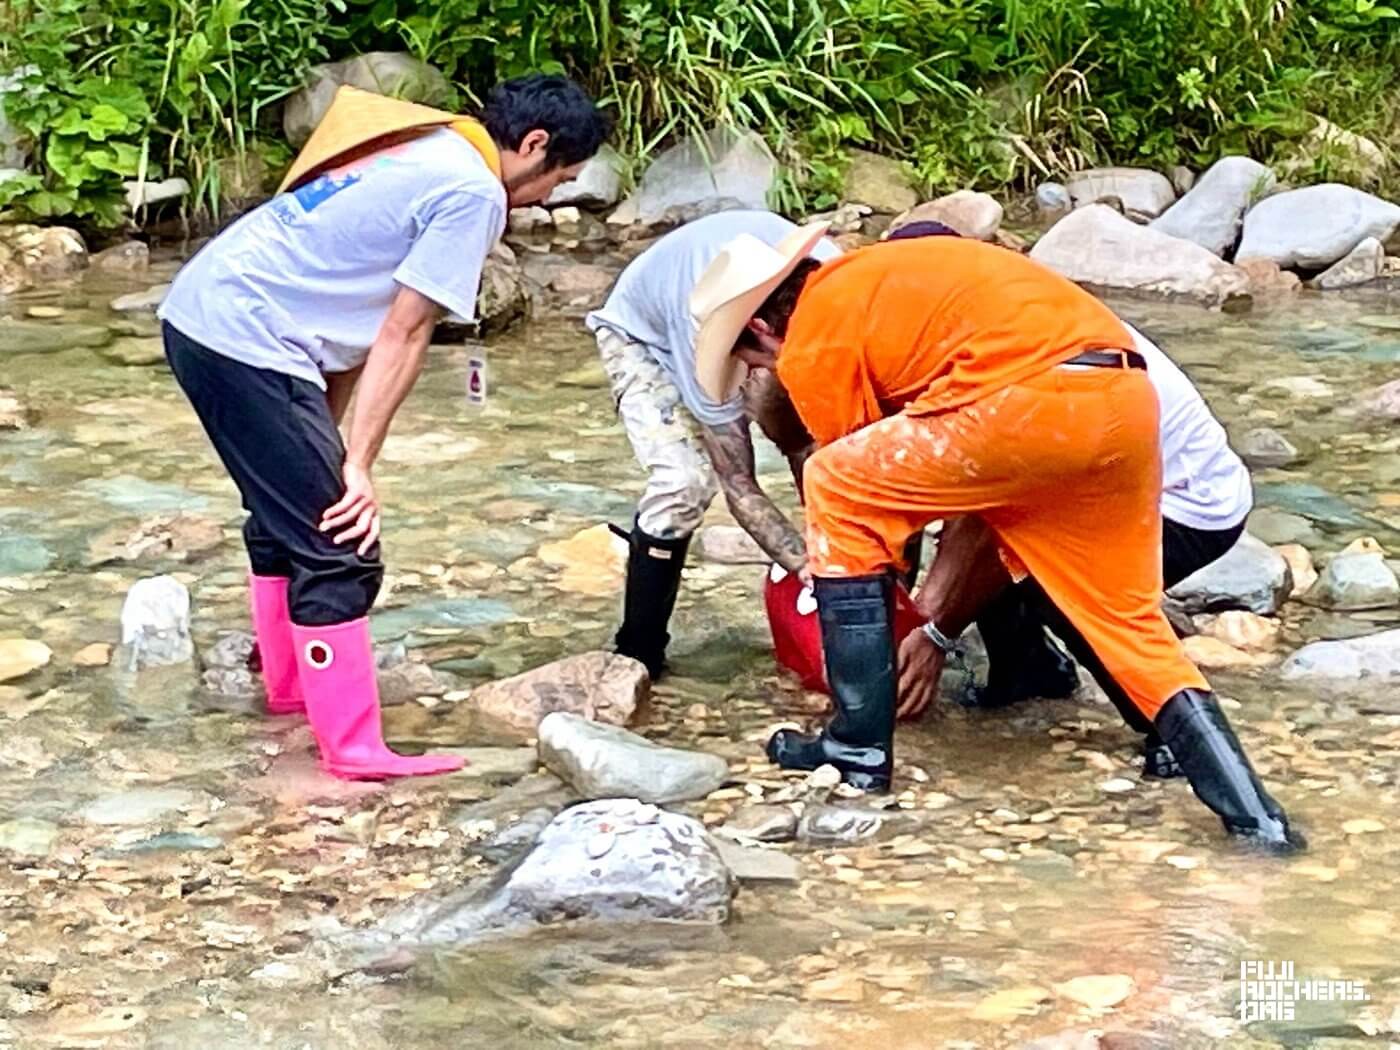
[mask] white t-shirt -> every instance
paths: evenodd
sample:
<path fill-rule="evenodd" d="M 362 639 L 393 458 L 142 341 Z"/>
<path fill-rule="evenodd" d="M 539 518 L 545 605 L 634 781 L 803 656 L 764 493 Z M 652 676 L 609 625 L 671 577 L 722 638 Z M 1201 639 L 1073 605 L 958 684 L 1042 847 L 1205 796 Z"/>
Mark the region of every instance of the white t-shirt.
<path fill-rule="evenodd" d="M 1135 340 L 1135 349 L 1145 358 L 1149 377 L 1158 394 L 1160 417 L 1160 440 L 1163 469 L 1162 515 L 1179 524 L 1202 530 L 1225 530 L 1241 523 L 1252 509 L 1252 486 L 1247 468 L 1229 445 L 1226 433 L 1190 380 L 1162 350 L 1131 325 L 1126 325 Z"/>
<path fill-rule="evenodd" d="M 604 327 L 645 346 L 674 382 L 686 408 L 704 426 L 721 426 L 744 416 L 741 397 L 720 404 L 707 396 L 696 379 L 694 341 L 698 327 L 690 312 L 689 299 L 696 282 L 720 251 L 737 236 L 747 233 L 773 246 L 797 229 L 793 223 L 771 212 L 759 210 L 730 210 L 697 219 L 667 234 L 630 263 L 620 276 L 603 307 L 589 314 L 584 322 L 592 332 Z M 840 254 L 838 245 L 826 238 L 811 253 L 822 261 Z"/>
<path fill-rule="evenodd" d="M 363 363 L 400 285 L 415 289 L 461 319 L 473 319 L 484 259 L 504 231 L 507 210 L 505 190 L 477 150 L 456 132 L 442 129 L 327 172 L 292 192 L 280 194 L 236 222 L 197 253 L 179 273 L 158 312 L 161 318 L 213 351 L 246 364 L 295 376 L 324 387 L 322 373 L 347 371 Z"/>

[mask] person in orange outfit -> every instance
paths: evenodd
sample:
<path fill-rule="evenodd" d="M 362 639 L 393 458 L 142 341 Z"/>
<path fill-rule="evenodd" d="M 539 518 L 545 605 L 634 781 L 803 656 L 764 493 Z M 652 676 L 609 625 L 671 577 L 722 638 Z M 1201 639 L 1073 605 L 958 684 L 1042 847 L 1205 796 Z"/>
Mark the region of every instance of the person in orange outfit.
<path fill-rule="evenodd" d="M 698 315 L 697 359 L 773 368 L 819 448 L 807 463 L 804 479 L 809 554 L 836 717 L 817 735 L 781 730 L 768 743 L 769 758 L 788 769 L 834 763 L 856 787 L 889 789 L 896 696 L 903 691 L 908 708 L 927 701 L 950 642 L 966 623 L 933 623 L 898 640 L 892 630 L 893 575 L 909 537 L 931 521 L 976 514 L 992 530 L 1013 579 L 1033 575 L 1176 754 L 1198 797 L 1236 834 L 1282 851 L 1303 845 L 1280 806 L 1264 790 L 1206 681 L 1187 657 L 1161 611 L 1160 514 L 1161 470 L 1156 396 L 1129 334 L 1114 314 L 1082 289 L 1028 258 L 977 241 L 937 237 L 884 242 L 823 264 L 804 259 L 778 282 L 763 282 L 763 264 L 749 252 L 722 252 L 698 282 L 693 303 L 719 304 Z M 967 606 L 976 610 L 985 596 L 969 592 Z"/>

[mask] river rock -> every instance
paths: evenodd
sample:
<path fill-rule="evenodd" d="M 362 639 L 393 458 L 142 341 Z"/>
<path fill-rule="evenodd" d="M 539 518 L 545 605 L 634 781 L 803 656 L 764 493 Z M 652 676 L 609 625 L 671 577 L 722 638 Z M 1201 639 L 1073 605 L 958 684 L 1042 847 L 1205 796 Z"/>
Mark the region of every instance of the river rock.
<path fill-rule="evenodd" d="M 53 563 L 56 557 L 54 551 L 36 537 L 21 534 L 17 535 L 0 536 L 0 577 L 18 576 L 46 571 Z"/>
<path fill-rule="evenodd" d="M 476 687 L 463 702 L 494 725 L 523 740 L 534 736 L 543 719 L 551 713 L 564 712 L 609 725 L 624 726 L 649 694 L 650 681 L 643 663 L 614 653 L 597 651 L 567 657 L 516 676 Z"/>
<path fill-rule="evenodd" d="M 714 841 L 722 860 L 733 876 L 741 881 L 761 881 L 798 882 L 801 877 L 801 865 L 797 858 L 779 850 L 751 845 L 730 839 L 716 837 Z"/>
<path fill-rule="evenodd" d="M 0 225 L 0 294 L 8 294 L 76 274 L 88 265 L 87 248 L 80 234 L 70 228 L 59 226 L 40 227 L 28 224 Z"/>
<path fill-rule="evenodd" d="M 1245 533 L 1231 550 L 1220 558 L 1170 589 L 1169 596 L 1181 602 L 1190 613 L 1243 609 L 1262 615 L 1274 615 L 1291 591 L 1292 583 L 1288 564 L 1280 555 L 1251 534 Z"/>
<path fill-rule="evenodd" d="M 755 804 L 740 809 L 715 830 L 716 834 L 739 840 L 750 840 L 766 842 L 778 842 L 789 841 L 796 837 L 798 825 L 798 817 L 791 806 L 767 804 Z"/>
<path fill-rule="evenodd" d="M 1093 286 L 1183 297 L 1217 305 L 1250 294 L 1246 275 L 1196 244 L 1135 224 L 1104 205 L 1092 205 L 1078 209 L 1058 222 L 1031 248 L 1031 257 L 1075 281 Z"/>
<path fill-rule="evenodd" d="M 128 181 L 123 183 L 128 211 L 134 213 L 142 208 L 179 199 L 189 194 L 191 187 L 186 179 L 179 177 L 173 177 L 156 181 Z"/>
<path fill-rule="evenodd" d="M 7 853 L 22 856 L 45 856 L 59 836 L 59 827 L 51 822 L 33 818 L 22 817 L 0 822 L 0 854 Z"/>
<path fill-rule="evenodd" d="M 577 177 L 556 187 L 545 201 L 547 207 L 571 205 L 593 209 L 610 207 L 618 202 L 621 195 L 622 179 L 626 164 L 621 155 L 609 145 L 604 144 L 595 155 L 586 162 Z"/>
<path fill-rule="evenodd" d="M 771 558 L 744 529 L 738 526 L 714 525 L 702 529 L 700 536 L 700 553 L 705 560 L 725 564 L 770 564 Z"/>
<path fill-rule="evenodd" d="M 900 161 L 864 150 L 854 148 L 851 152 L 844 183 L 843 199 L 848 202 L 869 207 L 877 214 L 898 214 L 913 208 L 920 202 Z"/>
<path fill-rule="evenodd" d="M 546 716 L 539 726 L 539 752 L 542 763 L 587 798 L 636 797 L 648 802 L 665 803 L 702 798 L 725 783 L 729 776 L 726 760 L 715 755 L 661 746 L 618 726 L 600 724 L 574 714 L 556 712 Z"/>
<path fill-rule="evenodd" d="M 1299 450 L 1283 435 L 1273 428 L 1259 427 L 1246 432 L 1239 442 L 1238 450 L 1241 457 L 1248 466 L 1256 469 L 1285 467 L 1296 463 L 1300 458 Z"/>
<path fill-rule="evenodd" d="M 1278 544 L 1274 549 L 1288 562 L 1293 581 L 1291 597 L 1299 597 L 1306 593 L 1315 583 L 1319 575 L 1314 567 L 1312 556 L 1306 547 L 1297 543 Z"/>
<path fill-rule="evenodd" d="M 106 249 L 91 256 L 90 261 L 91 268 L 98 271 L 123 273 L 144 271 L 149 265 L 150 253 L 149 246 L 143 241 L 130 240 Z"/>
<path fill-rule="evenodd" d="M 1317 547 L 1323 540 L 1311 521 L 1303 516 L 1266 507 L 1257 507 L 1250 514 L 1248 520 L 1249 531 L 1266 543 L 1272 545 L 1299 543 L 1309 547 Z"/>
<path fill-rule="evenodd" d="M 1258 652 L 1272 650 L 1278 638 L 1280 628 L 1278 622 L 1244 610 L 1229 610 L 1218 615 L 1209 617 L 1198 625 L 1202 634 L 1219 640 L 1240 650 Z"/>
<path fill-rule="evenodd" d="M 763 139 L 755 132 L 716 127 L 700 139 L 690 137 L 662 152 L 643 174 L 635 192 L 622 203 L 608 221 L 614 224 L 656 224 L 670 208 L 720 199 L 732 199 L 749 208 L 764 208 L 778 174 L 777 162 Z"/>
<path fill-rule="evenodd" d="M 294 147 L 303 146 L 329 108 L 338 88 L 343 85 L 431 106 L 440 106 L 450 101 L 453 91 L 451 84 L 439 70 L 408 54 L 395 52 L 370 52 L 339 62 L 314 66 L 308 71 L 303 88 L 289 97 L 284 106 L 282 123 L 285 136 Z"/>
<path fill-rule="evenodd" d="M 1125 212 L 1130 218 L 1152 219 L 1166 211 L 1176 201 L 1176 194 L 1169 180 L 1159 172 L 1131 167 L 1110 167 L 1085 170 L 1071 174 L 1064 184 L 1076 208 L 1092 205 L 1103 198 L 1118 198 L 1122 203 Z"/>
<path fill-rule="evenodd" d="M 1364 415 L 1381 420 L 1400 420 L 1400 379 L 1396 379 L 1374 389 L 1364 396 L 1361 403 L 1361 410 Z"/>
<path fill-rule="evenodd" d="M 1037 187 L 1035 196 L 1037 208 L 1042 218 L 1057 220 L 1073 209 L 1073 201 L 1068 190 L 1063 184 L 1055 182 L 1045 182 Z"/>
<path fill-rule="evenodd" d="M 1237 259 L 1235 266 L 1246 277 L 1251 298 L 1258 303 L 1276 302 L 1289 299 L 1297 295 L 1303 287 L 1302 279 L 1295 273 L 1283 269 L 1272 260 L 1257 258 Z"/>
<path fill-rule="evenodd" d="M 113 299 L 109 305 L 111 310 L 118 312 L 155 311 L 159 306 L 170 289 L 170 283 L 163 283 L 151 287 L 143 291 L 128 293 Z"/>
<path fill-rule="evenodd" d="M 1322 117 L 1314 115 L 1314 125 L 1302 141 L 1298 167 L 1304 171 L 1314 169 L 1321 160 L 1329 170 L 1350 182 L 1373 186 L 1381 181 L 1387 166 L 1387 155 L 1373 140 L 1343 128 Z"/>
<path fill-rule="evenodd" d="M 1269 259 L 1286 268 L 1321 269 L 1331 266 L 1369 236 L 1385 243 L 1400 227 L 1400 207 L 1360 190 L 1340 184 L 1322 184 L 1271 195 L 1251 209 L 1245 217 L 1241 242 L 1235 258 L 1259 257 Z"/>
<path fill-rule="evenodd" d="M 552 228 L 553 220 L 548 210 L 536 205 L 534 206 L 514 208 L 510 210 L 508 220 L 508 229 L 513 234 L 527 234 L 543 229 Z"/>
<path fill-rule="evenodd" d="M 0 431 L 18 431 L 28 429 L 34 420 L 35 415 L 29 407 L 24 404 L 12 390 L 0 388 Z"/>
<path fill-rule="evenodd" d="M 195 792 L 178 789 L 139 788 L 98 798 L 78 810 L 77 817 L 85 823 L 104 826 L 136 826 L 151 823 L 171 813 L 187 809 L 200 800 Z"/>
<path fill-rule="evenodd" d="M 618 272 L 611 267 L 595 264 L 572 262 L 567 266 L 558 267 L 548 282 L 549 289 L 571 306 L 601 307 L 615 281 Z"/>
<path fill-rule="evenodd" d="M 48 646 L 40 641 L 17 638 L 0 639 L 0 683 L 20 678 L 46 666 L 50 661 L 52 654 Z"/>
<path fill-rule="evenodd" d="M 1321 290 L 1334 290 L 1364 284 L 1382 277 L 1386 263 L 1386 251 L 1381 242 L 1373 237 L 1367 237 L 1360 242 L 1344 257 L 1312 280 L 1312 285 Z"/>
<path fill-rule="evenodd" d="M 940 222 L 958 232 L 961 236 L 989 241 L 995 237 L 1003 218 L 1004 212 L 1003 206 L 988 194 L 964 189 L 918 205 L 899 216 L 891 226 L 892 230 L 912 222 L 927 221 Z"/>
<path fill-rule="evenodd" d="M 868 840 L 878 836 L 886 821 L 880 813 L 865 808 L 819 804 L 809 804 L 805 809 L 799 823 L 798 836 L 801 841 L 815 845 L 848 845 Z"/>
<path fill-rule="evenodd" d="M 1286 679 L 1324 679 L 1338 681 L 1352 681 L 1364 679 L 1400 679 L 1400 629 L 1345 640 L 1314 642 L 1297 651 L 1282 665 L 1281 674 Z"/>
<path fill-rule="evenodd" d="M 1327 608 L 1346 611 L 1385 608 L 1400 602 L 1400 583 L 1380 553 L 1357 552 L 1339 554 L 1331 559 L 1323 569 L 1316 583 L 1307 595 L 1309 601 Z"/>
<path fill-rule="evenodd" d="M 1056 993 L 1084 1006 L 1100 1010 L 1113 1007 L 1121 1003 L 1136 991 L 1136 984 L 1132 977 L 1126 974 L 1108 974 L 1079 976 L 1054 986 Z"/>
<path fill-rule="evenodd" d="M 531 303 L 528 289 L 523 272 L 513 253 L 506 245 L 499 243 L 492 248 L 483 267 L 477 303 L 477 328 L 482 335 L 501 333 L 528 315 Z"/>
<path fill-rule="evenodd" d="M 1275 179 L 1269 168 L 1247 157 L 1233 156 L 1220 159 L 1201 177 L 1187 194 L 1151 223 L 1152 228 L 1166 234 L 1194 242 L 1219 257 L 1226 258 L 1238 239 L 1244 215 L 1250 206 L 1272 189 Z"/>
<path fill-rule="evenodd" d="M 148 518 L 135 526 L 120 524 L 105 529 L 89 541 L 86 563 L 91 567 L 115 562 L 153 561 L 158 560 L 186 561 L 206 555 L 224 542 L 223 526 L 212 519 L 193 514 L 178 513 Z"/>
<path fill-rule="evenodd" d="M 581 531 L 564 540 L 545 543 L 538 550 L 538 557 L 547 564 L 562 569 L 557 586 L 566 591 L 596 595 L 607 595 L 616 592 L 622 586 L 627 560 L 627 542 L 614 534 L 607 526 L 600 524 Z"/>
<path fill-rule="evenodd" d="M 102 325 L 67 324 L 28 320 L 7 320 L 0 328 L 0 353 L 47 353 L 78 349 L 96 349 L 110 344 L 114 338 L 114 332 Z"/>
<path fill-rule="evenodd" d="M 719 923 L 727 920 L 737 885 L 709 835 L 698 821 L 628 797 L 583 803 L 559 814 L 541 833 L 535 847 L 508 880 L 503 890 L 506 910 L 540 924 L 565 920 L 632 921 L 662 920 Z"/>
<path fill-rule="evenodd" d="M 144 337 L 132 336 L 122 336 L 97 351 L 99 356 L 110 363 L 132 367 L 149 367 L 164 364 L 165 360 L 163 341 L 159 336 Z"/>
<path fill-rule="evenodd" d="M 189 662 L 193 657 L 194 651 L 190 631 L 190 596 L 185 586 L 170 576 L 159 576 L 140 580 L 128 591 L 121 613 L 121 645 L 116 662 L 121 668 L 130 671 Z"/>
<path fill-rule="evenodd" d="M 1246 652 L 1216 637 L 1204 635 L 1197 635 L 1182 640 L 1182 644 L 1188 658 L 1199 667 L 1206 670 L 1241 670 L 1271 663 L 1271 658 L 1267 655 Z"/>

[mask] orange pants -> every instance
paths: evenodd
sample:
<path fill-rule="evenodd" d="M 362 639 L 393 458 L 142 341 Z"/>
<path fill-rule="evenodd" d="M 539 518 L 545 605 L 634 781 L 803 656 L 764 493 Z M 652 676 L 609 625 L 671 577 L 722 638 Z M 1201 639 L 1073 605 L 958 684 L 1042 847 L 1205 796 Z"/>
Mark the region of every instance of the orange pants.
<path fill-rule="evenodd" d="M 934 415 L 889 417 L 820 449 L 804 467 L 809 557 L 815 575 L 869 575 L 899 562 L 907 537 L 933 520 L 977 513 L 996 532 L 1013 575 L 1023 565 L 1091 645 L 1113 677 L 1150 719 L 1176 691 L 1208 687 L 1198 669 L 1190 662 L 1160 608 L 1162 593 L 1160 492 L 1161 484 L 1157 397 L 1144 371 L 1059 367 L 956 410 Z"/>

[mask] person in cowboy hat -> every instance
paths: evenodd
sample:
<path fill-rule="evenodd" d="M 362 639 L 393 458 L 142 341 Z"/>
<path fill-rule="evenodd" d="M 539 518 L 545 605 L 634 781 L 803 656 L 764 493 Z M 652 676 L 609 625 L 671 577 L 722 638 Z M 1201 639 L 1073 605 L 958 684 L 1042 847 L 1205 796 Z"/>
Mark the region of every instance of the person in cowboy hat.
<path fill-rule="evenodd" d="M 504 230 L 508 207 L 541 201 L 557 184 L 574 177 L 608 134 L 608 122 L 581 88 L 563 77 L 535 74 L 500 84 L 488 97 L 481 121 L 343 87 L 275 196 L 213 239 L 181 269 L 159 311 L 168 363 L 244 500 L 253 619 L 270 713 L 306 712 L 325 770 L 344 779 L 375 779 L 452 771 L 463 763 L 450 755 L 400 756 L 383 742 L 368 615 L 382 581 L 380 510 L 371 472 L 395 413 L 421 373 L 434 325 L 444 313 L 472 319 L 485 258 Z M 358 381 L 347 446 L 336 429 Z"/>
<path fill-rule="evenodd" d="M 767 496 L 756 480 L 750 418 L 787 454 L 796 479 L 810 442 L 781 398 L 772 397 L 772 376 L 761 371 L 741 394 L 737 384 L 707 394 L 695 354 L 691 293 L 699 276 L 725 245 L 736 241 L 768 252 L 787 269 L 809 255 L 823 260 L 840 253 L 821 224 L 800 228 L 772 212 L 734 209 L 701 218 L 672 231 L 632 261 L 620 275 L 603 307 L 587 315 L 586 325 L 595 335 L 618 413 L 637 459 L 648 475 L 631 530 L 623 618 L 615 639 L 616 651 L 644 662 L 653 679 L 662 674 L 668 631 L 690 540 L 719 488 L 736 520 L 777 563 L 794 572 L 805 572 L 806 554 L 801 534 Z M 801 441 L 785 439 L 795 431 Z"/>
<path fill-rule="evenodd" d="M 1143 735 L 1144 774 L 1162 779 L 1180 775 L 1180 768 L 1153 726 L 1103 667 L 1089 644 L 1030 577 L 1013 586 L 997 558 L 996 539 L 977 516 L 965 516 L 944 524 L 937 554 L 919 600 L 948 631 L 958 620 L 957 607 L 969 590 L 960 580 L 986 573 L 1003 581 L 1001 593 L 976 613 L 976 623 L 988 655 L 987 684 L 971 692 L 969 707 L 998 708 L 1032 698 L 1068 698 L 1080 684 L 1076 661 L 1090 672 L 1131 728 Z M 1156 343 L 1132 325 L 1123 323 L 1140 355 L 1158 397 L 1163 484 L 1161 498 L 1163 587 L 1170 588 L 1224 555 L 1240 538 L 1254 501 L 1248 469 L 1229 444 L 1226 432 L 1189 378 Z M 957 235 L 957 231 L 938 223 L 916 222 L 893 226 L 888 236 L 895 239 L 932 235 Z M 901 716 L 916 717 L 932 699 L 932 683 L 927 690 L 907 690 Z M 1046 634 L 1048 629 L 1063 641 L 1072 659 Z"/>
<path fill-rule="evenodd" d="M 888 791 L 893 769 L 893 734 L 898 694 L 936 681 L 949 642 L 935 621 L 899 640 L 893 636 L 893 573 L 908 537 L 932 521 L 976 514 L 995 535 L 1002 563 L 1014 580 L 1031 575 L 1087 641 L 1107 670 L 1171 748 L 1198 797 L 1219 816 L 1228 832 L 1283 853 L 1305 844 L 1259 781 L 1208 684 L 1187 657 L 1161 610 L 1161 472 L 1156 394 L 1123 322 L 1087 292 L 1028 258 L 975 240 L 923 237 L 879 243 L 824 264 L 805 259 L 775 282 L 763 281 L 750 247 L 721 253 L 696 285 L 695 301 L 708 303 L 697 338 L 697 361 L 721 363 L 713 390 L 732 383 L 747 365 L 773 369 L 818 447 L 803 469 L 808 549 L 835 718 L 817 735 L 780 729 L 768 742 L 768 757 L 785 768 L 808 769 L 830 762 L 855 786 Z M 967 604 L 975 610 L 1005 582 L 986 577 L 966 580 Z"/>

